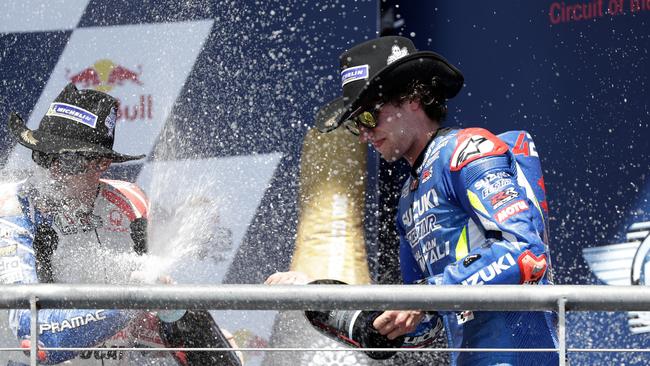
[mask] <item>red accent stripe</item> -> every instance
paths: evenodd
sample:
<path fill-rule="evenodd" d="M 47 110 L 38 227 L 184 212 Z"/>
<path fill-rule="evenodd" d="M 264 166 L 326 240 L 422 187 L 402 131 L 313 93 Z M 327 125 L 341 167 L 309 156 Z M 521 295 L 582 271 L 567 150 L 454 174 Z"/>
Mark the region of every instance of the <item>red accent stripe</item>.
<path fill-rule="evenodd" d="M 141 217 L 148 218 L 149 202 L 145 194 L 138 186 L 134 184 L 116 180 L 101 180 L 120 192 L 124 196 L 126 197 L 130 204 L 134 205 L 137 210 L 141 215 Z"/>
<path fill-rule="evenodd" d="M 124 213 L 125 213 L 130 221 L 134 221 L 137 217 L 133 209 L 127 200 L 115 193 L 108 190 L 102 190 L 102 194 L 108 201 L 112 203 L 116 206 Z"/>
<path fill-rule="evenodd" d="M 548 215 L 548 213 L 549 209 L 547 201 L 542 201 L 540 204 L 541 206 Z"/>

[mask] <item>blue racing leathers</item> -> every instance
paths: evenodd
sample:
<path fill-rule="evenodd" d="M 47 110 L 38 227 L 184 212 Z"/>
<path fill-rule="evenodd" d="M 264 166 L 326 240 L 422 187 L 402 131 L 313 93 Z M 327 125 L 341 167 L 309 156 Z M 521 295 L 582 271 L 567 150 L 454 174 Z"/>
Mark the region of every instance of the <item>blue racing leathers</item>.
<path fill-rule="evenodd" d="M 440 129 L 412 167 L 411 176 L 404 184 L 399 203 L 396 226 L 400 237 L 400 265 L 404 282 L 408 284 L 425 283 L 432 285 L 535 284 L 551 284 L 551 265 L 547 244 L 547 206 L 541 169 L 535 146 L 528 133 L 521 131 L 508 132 L 498 137 L 483 129 Z M 557 348 L 555 317 L 552 312 L 493 312 L 464 311 L 438 313 L 444 321 L 449 347 L 459 348 Z M 476 352 L 453 353 L 452 363 L 456 365 L 558 365 L 558 355 L 553 352 L 518 352 L 506 353 Z M 417 330 L 417 334 L 426 334 L 426 326 L 435 326 L 437 320 L 435 315 L 428 318 Z"/>

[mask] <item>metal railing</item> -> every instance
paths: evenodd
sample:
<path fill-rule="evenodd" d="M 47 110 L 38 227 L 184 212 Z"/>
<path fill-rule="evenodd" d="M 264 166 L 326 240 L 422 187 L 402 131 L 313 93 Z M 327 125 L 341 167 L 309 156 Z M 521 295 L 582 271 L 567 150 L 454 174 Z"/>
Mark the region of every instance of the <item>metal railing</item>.
<path fill-rule="evenodd" d="M 279 286 L 253 285 L 163 285 L 141 286 L 42 284 L 28 285 L 0 285 L 0 309 L 31 308 L 31 340 L 30 359 L 32 365 L 36 365 L 38 337 L 37 325 L 38 309 L 47 308 L 138 309 L 183 309 L 240 310 L 352 310 L 357 309 L 392 310 L 409 309 L 452 311 L 471 310 L 482 311 L 558 311 L 559 349 L 455 349 L 449 348 L 427 349 L 399 349 L 405 352 L 500 352 L 558 352 L 561 366 L 566 364 L 566 352 L 650 352 L 646 349 L 566 349 L 566 311 L 650 311 L 650 292 L 645 286 L 591 286 L 569 285 L 543 286 L 426 286 L 374 285 L 352 286 L 333 285 Z M 241 351 L 309 351 L 309 348 L 237 348 Z M 56 348 L 56 350 L 96 350 L 93 348 Z M 225 349 L 187 348 L 196 351 L 217 351 Z M 6 351 L 23 350 L 19 348 L 1 348 Z M 389 349 L 376 348 L 367 350 L 385 351 Z M 334 348 L 327 351 L 351 350 Z M 150 350 L 181 350 L 160 348 Z M 122 352 L 130 349 L 120 348 Z"/>

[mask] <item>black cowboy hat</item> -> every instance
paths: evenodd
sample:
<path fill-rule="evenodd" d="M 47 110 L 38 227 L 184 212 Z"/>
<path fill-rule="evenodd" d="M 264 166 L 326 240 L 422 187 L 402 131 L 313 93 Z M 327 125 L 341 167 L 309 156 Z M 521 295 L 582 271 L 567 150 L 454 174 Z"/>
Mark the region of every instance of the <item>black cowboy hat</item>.
<path fill-rule="evenodd" d="M 69 83 L 51 104 L 36 130 L 30 130 L 20 116 L 15 113 L 11 113 L 8 123 L 9 128 L 20 144 L 32 150 L 48 154 L 59 154 L 69 152 L 85 153 L 109 158 L 118 163 L 142 158 L 146 155 L 133 156 L 117 153 L 113 149 L 117 107 L 118 103 L 115 98 L 107 94 L 93 90 L 78 90 L 74 84 Z"/>
<path fill-rule="evenodd" d="M 397 36 L 387 36 L 371 40 L 355 46 L 343 53 L 340 57 L 341 80 L 343 91 L 343 97 L 342 101 L 344 112 L 338 114 L 336 121 L 329 130 L 336 128 L 344 121 L 354 116 L 360 106 L 370 102 L 384 91 L 413 80 L 420 80 L 426 83 L 431 83 L 433 78 L 437 78 L 442 88 L 443 96 L 448 99 L 452 98 L 457 95 L 464 83 L 464 78 L 461 72 L 441 56 L 431 51 L 418 51 L 410 39 Z"/>
<path fill-rule="evenodd" d="M 315 117 L 315 125 L 317 129 L 321 132 L 329 132 L 335 129 L 339 126 L 340 122 L 338 120 L 342 114 L 346 111 L 343 100 L 343 97 L 338 97 L 327 103 L 318 110 Z"/>

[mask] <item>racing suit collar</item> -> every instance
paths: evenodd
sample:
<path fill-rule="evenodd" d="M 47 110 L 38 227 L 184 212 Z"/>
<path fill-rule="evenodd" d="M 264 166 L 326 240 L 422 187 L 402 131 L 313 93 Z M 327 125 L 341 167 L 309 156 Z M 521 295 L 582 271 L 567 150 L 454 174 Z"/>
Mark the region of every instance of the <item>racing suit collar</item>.
<path fill-rule="evenodd" d="M 433 134 L 424 148 L 420 153 L 412 165 L 410 170 L 410 174 L 413 179 L 417 179 L 419 176 L 419 171 L 422 164 L 431 144 L 443 129 L 442 127 L 438 127 Z"/>

